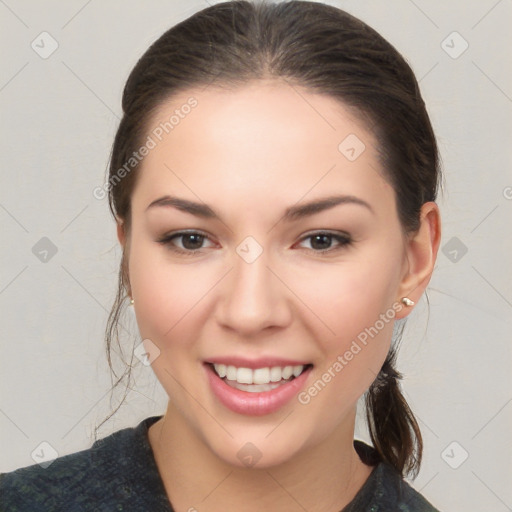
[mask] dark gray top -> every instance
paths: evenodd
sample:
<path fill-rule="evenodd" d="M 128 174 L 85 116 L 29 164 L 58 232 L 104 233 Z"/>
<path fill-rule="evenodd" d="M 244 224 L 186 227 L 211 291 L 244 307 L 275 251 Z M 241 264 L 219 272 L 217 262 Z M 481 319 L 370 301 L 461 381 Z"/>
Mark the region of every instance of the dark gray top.
<path fill-rule="evenodd" d="M 37 464 L 0 475 L 0 511 L 5 512 L 97 512 L 127 511 L 134 512 L 174 512 L 165 491 L 148 438 L 148 428 L 162 416 L 154 416 L 145 419 L 134 428 L 126 428 L 94 443 L 91 448 L 58 458 L 45 469 Z M 391 466 L 379 461 L 376 450 L 356 439 L 354 446 L 362 461 L 375 466 L 371 474 L 351 503 L 344 508 L 342 512 L 439 512 L 424 498 L 407 484 Z"/>

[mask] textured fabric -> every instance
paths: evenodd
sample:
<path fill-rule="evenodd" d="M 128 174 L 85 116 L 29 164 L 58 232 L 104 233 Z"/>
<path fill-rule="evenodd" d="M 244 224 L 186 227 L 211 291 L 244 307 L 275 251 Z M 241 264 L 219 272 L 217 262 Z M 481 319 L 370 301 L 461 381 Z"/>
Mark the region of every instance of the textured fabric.
<path fill-rule="evenodd" d="M 156 416 L 145 419 L 134 428 L 123 429 L 97 442 L 89 449 L 58 458 L 45 469 L 36 464 L 0 475 L 0 511 L 5 512 L 108 512 L 116 511 L 146 512 L 173 512 L 158 471 L 148 437 L 148 428 L 162 416 Z M 439 512 L 407 484 L 391 466 L 379 462 L 374 449 L 359 441 L 354 441 L 354 445 L 361 459 L 367 464 L 376 465 L 371 474 L 352 502 L 344 508 L 342 512 Z"/>
<path fill-rule="evenodd" d="M 399 474 L 391 465 L 380 462 L 376 466 L 363 486 L 354 498 L 341 512 L 439 512 L 420 494 L 401 478 Z M 354 445 L 361 459 L 368 464 L 375 464 L 375 459 L 378 458 L 376 451 L 371 447 L 359 441 L 354 441 Z"/>

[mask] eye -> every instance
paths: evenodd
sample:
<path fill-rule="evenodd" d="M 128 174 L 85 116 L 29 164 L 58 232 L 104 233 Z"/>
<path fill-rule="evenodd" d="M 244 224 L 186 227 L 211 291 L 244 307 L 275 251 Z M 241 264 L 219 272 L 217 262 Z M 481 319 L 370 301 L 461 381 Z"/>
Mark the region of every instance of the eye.
<path fill-rule="evenodd" d="M 351 237 L 347 234 L 324 232 L 316 232 L 303 237 L 299 245 L 315 252 L 323 253 L 324 252 L 330 252 L 339 249 L 352 243 Z M 303 245 L 304 243 L 308 243 L 309 247 Z"/>
<path fill-rule="evenodd" d="M 187 253 L 192 254 L 199 251 L 204 248 L 213 247 L 213 244 L 206 234 L 195 231 L 182 231 L 165 235 L 157 241 L 159 243 L 170 248 L 176 252 Z M 204 246 L 204 242 L 209 242 L 211 245 Z"/>

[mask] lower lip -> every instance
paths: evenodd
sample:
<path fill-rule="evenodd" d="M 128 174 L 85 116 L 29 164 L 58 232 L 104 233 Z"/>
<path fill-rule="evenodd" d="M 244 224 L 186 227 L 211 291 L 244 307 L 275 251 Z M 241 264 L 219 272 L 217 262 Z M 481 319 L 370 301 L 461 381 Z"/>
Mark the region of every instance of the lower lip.
<path fill-rule="evenodd" d="M 292 400 L 292 398 L 298 394 L 303 387 L 312 367 L 309 367 L 304 370 L 300 376 L 272 390 L 261 392 L 245 392 L 232 387 L 225 383 L 215 372 L 210 364 L 205 364 L 206 373 L 212 390 L 215 395 L 224 406 L 237 413 L 254 416 L 266 415 L 275 412 Z"/>

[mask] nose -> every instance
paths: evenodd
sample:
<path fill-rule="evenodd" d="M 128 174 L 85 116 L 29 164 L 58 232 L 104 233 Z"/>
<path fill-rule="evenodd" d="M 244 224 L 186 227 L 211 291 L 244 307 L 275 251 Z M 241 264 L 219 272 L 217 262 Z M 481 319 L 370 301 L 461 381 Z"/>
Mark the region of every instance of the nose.
<path fill-rule="evenodd" d="M 292 317 L 290 298 L 285 285 L 276 276 L 275 270 L 270 270 L 265 252 L 261 256 L 250 264 L 236 254 L 233 261 L 234 267 L 224 280 L 216 312 L 216 317 L 219 324 L 225 328 L 235 331 L 241 336 L 250 337 L 272 328 L 284 328 L 290 324 Z"/>

